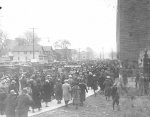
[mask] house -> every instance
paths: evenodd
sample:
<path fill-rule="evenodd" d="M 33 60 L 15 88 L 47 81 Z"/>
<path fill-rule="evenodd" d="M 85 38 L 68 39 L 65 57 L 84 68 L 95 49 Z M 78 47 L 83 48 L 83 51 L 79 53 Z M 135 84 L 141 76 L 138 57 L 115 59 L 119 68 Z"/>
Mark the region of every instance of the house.
<path fill-rule="evenodd" d="M 78 51 L 74 52 L 73 53 L 72 59 L 75 61 L 84 61 L 88 59 L 88 56 L 86 55 L 88 55 L 86 51 L 76 52 Z"/>
<path fill-rule="evenodd" d="M 57 59 L 59 61 L 68 61 L 72 60 L 72 53 L 71 49 L 55 49 L 56 60 Z"/>
<path fill-rule="evenodd" d="M 30 62 L 34 61 L 35 62 L 46 63 L 52 61 L 53 61 L 53 51 L 51 46 L 45 46 L 35 45 L 34 48 L 34 52 L 33 50 L 33 46 L 31 45 L 25 45 L 23 46 L 15 46 L 12 50 L 13 60 L 11 61 L 18 62 L 26 62 L 30 61 Z"/>

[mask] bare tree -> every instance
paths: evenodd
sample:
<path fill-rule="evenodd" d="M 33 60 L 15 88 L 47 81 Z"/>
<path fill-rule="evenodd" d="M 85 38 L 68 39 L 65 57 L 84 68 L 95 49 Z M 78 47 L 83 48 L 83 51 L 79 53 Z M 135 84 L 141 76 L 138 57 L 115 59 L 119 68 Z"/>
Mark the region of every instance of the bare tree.
<path fill-rule="evenodd" d="M 18 46 L 28 45 L 32 45 L 33 43 L 33 33 L 31 32 L 26 32 L 25 31 L 24 36 L 15 38 L 16 41 Z M 34 44 L 36 44 L 37 45 L 40 40 L 40 38 L 36 35 L 38 34 L 34 34 Z"/>
<path fill-rule="evenodd" d="M 68 40 L 63 39 L 65 40 L 59 40 L 54 43 L 54 44 L 55 49 L 62 49 L 63 53 L 63 57 L 62 58 L 67 61 L 69 60 L 67 59 L 71 58 L 69 56 L 68 47 L 72 45 L 71 44 Z"/>
<path fill-rule="evenodd" d="M 92 48 L 88 47 L 86 48 L 87 56 L 88 61 L 89 60 L 94 58 L 94 52 Z"/>
<path fill-rule="evenodd" d="M 24 34 L 25 38 L 26 39 L 28 44 L 33 44 L 33 37 L 34 39 L 34 43 L 37 44 L 39 44 L 37 43 L 41 40 L 40 39 L 37 34 L 34 33 L 34 38 L 33 36 L 33 32 L 27 31 L 29 32 L 25 32 Z"/>
<path fill-rule="evenodd" d="M 68 40 L 63 39 L 65 40 L 59 40 L 54 43 L 55 48 L 65 49 L 69 49 L 67 48 L 72 45 L 71 44 Z"/>
<path fill-rule="evenodd" d="M 7 45 L 6 40 L 8 39 L 8 35 L 1 30 L 0 31 L 0 56 L 1 56 L 6 53 L 7 47 Z"/>
<path fill-rule="evenodd" d="M 15 40 L 18 46 L 28 45 L 27 44 L 27 40 L 24 38 L 19 37 L 15 38 Z"/>

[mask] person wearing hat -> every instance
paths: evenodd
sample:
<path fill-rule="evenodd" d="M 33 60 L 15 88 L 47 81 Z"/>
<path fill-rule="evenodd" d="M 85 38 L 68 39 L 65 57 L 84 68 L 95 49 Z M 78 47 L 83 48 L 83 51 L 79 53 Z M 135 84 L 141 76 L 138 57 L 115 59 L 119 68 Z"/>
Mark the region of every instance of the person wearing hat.
<path fill-rule="evenodd" d="M 113 108 L 114 111 L 115 107 L 115 103 L 117 106 L 118 110 L 120 110 L 119 101 L 120 97 L 118 91 L 117 84 L 114 84 L 111 90 L 111 94 L 113 102 L 112 104 Z"/>
<path fill-rule="evenodd" d="M 5 111 L 5 107 L 4 100 L 6 99 L 7 95 L 5 91 L 1 86 L 0 88 L 0 115 L 3 115 Z"/>
<path fill-rule="evenodd" d="M 109 101 L 109 99 L 111 95 L 111 87 L 113 84 L 111 80 L 111 77 L 109 76 L 108 75 L 104 82 L 104 87 L 105 85 L 104 93 L 107 101 L 108 99 Z"/>
<path fill-rule="evenodd" d="M 19 93 L 19 89 L 17 88 L 16 81 L 14 80 L 12 80 L 11 83 L 8 88 L 8 90 L 9 94 L 11 90 L 13 90 L 18 94 Z"/>
<path fill-rule="evenodd" d="M 91 86 L 92 88 L 92 76 L 93 78 L 92 72 L 88 72 L 90 73 L 87 75 L 87 82 L 88 90 Z"/>
<path fill-rule="evenodd" d="M 81 79 L 79 83 L 79 86 L 81 90 L 80 95 L 80 105 L 83 106 L 83 102 L 85 101 L 86 95 L 86 91 L 88 93 L 87 87 L 86 84 L 85 84 L 83 79 Z"/>
<path fill-rule="evenodd" d="M 15 91 L 13 90 L 11 90 L 9 95 L 7 97 L 5 101 L 5 109 L 6 117 L 15 117 L 15 113 L 16 103 L 17 95 Z"/>
<path fill-rule="evenodd" d="M 75 82 L 73 87 L 72 88 L 72 93 L 73 103 L 76 107 L 77 110 L 78 108 L 79 103 L 80 105 L 80 96 L 81 90 L 79 86 L 78 87 L 78 82 Z"/>
<path fill-rule="evenodd" d="M 29 105 L 30 107 L 32 103 L 32 99 L 31 96 L 28 95 L 28 91 L 25 87 L 24 89 L 23 87 L 22 94 L 20 94 L 17 98 L 16 114 L 16 117 L 28 117 L 28 115 Z"/>
<path fill-rule="evenodd" d="M 42 94 L 43 100 L 45 103 L 47 108 L 48 106 L 48 102 L 52 101 L 51 100 L 51 94 L 52 96 L 51 87 L 51 83 L 50 85 L 49 80 L 45 80 L 45 81 L 42 87 Z"/>
<path fill-rule="evenodd" d="M 65 82 L 62 86 L 63 92 L 63 96 L 65 103 L 66 108 L 68 105 L 68 103 L 71 99 L 71 87 L 69 83 L 68 84 L 68 80 L 63 81 Z"/>
<path fill-rule="evenodd" d="M 97 76 L 94 74 L 92 78 L 91 85 L 92 90 L 93 89 L 95 97 L 96 97 L 97 94 L 96 91 L 98 88 L 98 83 Z"/>
<path fill-rule="evenodd" d="M 60 104 L 62 99 L 62 92 L 63 94 L 62 88 L 62 84 L 60 79 L 59 78 L 56 82 L 54 90 L 56 91 L 54 91 L 55 93 L 55 97 L 57 101 L 57 104 Z"/>

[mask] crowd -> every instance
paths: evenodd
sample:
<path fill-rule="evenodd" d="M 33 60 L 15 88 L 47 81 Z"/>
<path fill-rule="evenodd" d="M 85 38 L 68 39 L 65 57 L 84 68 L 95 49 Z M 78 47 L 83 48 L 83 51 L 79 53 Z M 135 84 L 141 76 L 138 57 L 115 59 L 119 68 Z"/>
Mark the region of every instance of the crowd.
<path fill-rule="evenodd" d="M 64 99 L 65 105 L 67 108 L 68 106 L 68 102 L 73 99 L 73 104 L 77 110 L 79 106 L 82 106 L 84 105 L 85 98 L 89 88 L 90 88 L 94 91 L 94 95 L 97 96 L 96 90 L 100 87 L 100 93 L 105 95 L 107 101 L 108 100 L 109 100 L 112 95 L 113 104 L 113 108 L 114 110 L 114 105 L 117 104 L 119 109 L 119 94 L 117 90 L 117 82 L 115 82 L 115 79 L 119 77 L 120 67 L 120 65 L 118 61 L 93 61 L 95 62 L 79 63 L 82 66 L 74 67 L 67 67 L 67 68 L 63 65 L 58 64 L 51 67 L 51 69 L 41 70 L 36 70 L 25 72 L 16 72 L 12 75 L 7 74 L 0 79 L 2 79 L 0 85 L 0 113 L 2 114 L 6 114 L 7 117 L 27 117 L 28 115 L 29 107 L 31 107 L 33 113 L 36 108 L 40 111 L 42 107 L 41 103 L 44 102 L 46 107 L 48 107 L 48 103 L 52 102 L 51 101 L 51 100 L 56 99 L 58 104 L 60 104 Z M 123 78 L 123 81 L 124 87 L 127 83 L 126 76 L 121 75 L 125 78 Z"/>

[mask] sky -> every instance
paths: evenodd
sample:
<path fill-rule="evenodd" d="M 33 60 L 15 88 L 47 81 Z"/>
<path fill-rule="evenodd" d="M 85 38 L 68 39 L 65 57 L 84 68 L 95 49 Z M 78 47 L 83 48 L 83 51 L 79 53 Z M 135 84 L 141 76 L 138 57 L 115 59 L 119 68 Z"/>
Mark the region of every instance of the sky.
<path fill-rule="evenodd" d="M 93 50 L 99 53 L 103 50 L 101 49 L 104 48 L 104 52 L 109 52 L 113 49 L 115 52 L 116 48 L 116 12 L 117 0 L 0 0 L 0 5 L 2 8 L 0 11 L 0 29 L 4 30 L 8 35 L 9 38 L 12 39 L 21 36 L 28 31 L 32 31 L 31 28 L 35 27 L 35 33 L 40 37 L 42 41 L 40 43 L 43 45 L 52 45 L 56 41 L 62 39 L 68 39 L 71 43 L 71 48 L 81 49 L 82 50 L 86 48 L 87 46 L 93 48 Z"/>

